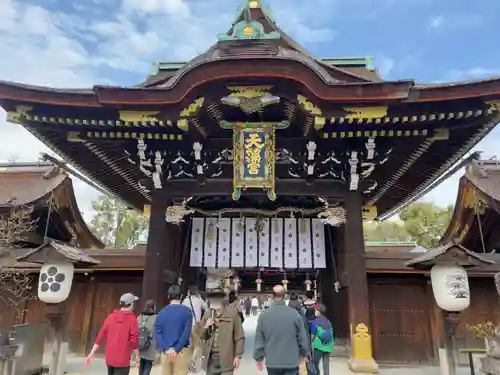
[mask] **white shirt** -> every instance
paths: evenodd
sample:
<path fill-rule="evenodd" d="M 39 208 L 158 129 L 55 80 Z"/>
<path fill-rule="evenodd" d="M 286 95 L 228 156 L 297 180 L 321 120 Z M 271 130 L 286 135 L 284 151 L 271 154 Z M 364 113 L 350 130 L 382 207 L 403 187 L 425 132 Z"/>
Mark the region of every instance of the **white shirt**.
<path fill-rule="evenodd" d="M 193 312 L 193 325 L 194 325 L 201 320 L 202 316 L 202 311 L 207 309 L 207 306 L 205 302 L 201 297 L 194 295 L 185 298 L 182 303 L 185 306 L 189 307 Z M 192 307 L 191 305 L 192 302 Z"/>
<path fill-rule="evenodd" d="M 252 298 L 251 302 L 251 306 L 253 307 L 257 307 L 259 306 L 259 302 L 257 298 Z"/>

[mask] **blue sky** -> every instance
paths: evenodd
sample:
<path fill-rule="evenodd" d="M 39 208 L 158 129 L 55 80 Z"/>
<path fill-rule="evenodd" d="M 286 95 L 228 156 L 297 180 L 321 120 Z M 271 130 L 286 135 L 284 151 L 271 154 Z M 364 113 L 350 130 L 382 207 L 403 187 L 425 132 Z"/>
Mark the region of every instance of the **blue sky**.
<path fill-rule="evenodd" d="M 0 79 L 60 87 L 89 87 L 96 84 L 133 85 L 145 79 L 153 61 L 185 61 L 206 50 L 215 40 L 217 33 L 225 31 L 233 20 L 241 0 L 0 0 Z M 384 77 L 389 80 L 412 78 L 420 82 L 439 82 L 469 80 L 500 74 L 500 56 L 494 31 L 500 10 L 500 2 L 491 0 L 476 2 L 461 0 L 307 0 L 266 0 L 272 7 L 279 25 L 312 53 L 319 57 L 370 56 Z M 0 125 L 3 129 L 0 145 L 0 160 L 34 161 L 45 148 L 27 132 L 15 125 L 4 123 L 5 116 L 0 113 Z M 441 205 L 454 202 L 457 186 L 456 175 L 424 197 Z M 86 217 L 91 214 L 90 203 L 97 193 L 80 182 L 76 186 L 80 205 Z M 500 139 L 500 130 L 496 129 L 476 148 L 484 151 L 484 157 L 493 156 L 497 150 L 496 144 Z"/>

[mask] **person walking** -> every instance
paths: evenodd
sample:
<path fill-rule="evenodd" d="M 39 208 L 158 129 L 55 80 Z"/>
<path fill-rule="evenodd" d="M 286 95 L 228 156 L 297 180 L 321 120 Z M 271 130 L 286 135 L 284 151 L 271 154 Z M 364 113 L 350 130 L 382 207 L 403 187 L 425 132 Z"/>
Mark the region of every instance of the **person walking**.
<path fill-rule="evenodd" d="M 297 311 L 285 305 L 284 299 L 286 292 L 282 285 L 276 285 L 273 289 L 273 295 L 274 301 L 269 308 L 260 315 L 258 321 L 255 336 L 255 343 L 253 356 L 256 362 L 257 369 L 261 372 L 264 368 L 264 361 L 269 375 L 299 375 L 299 364 L 304 361 L 309 352 L 309 338 L 305 329 L 303 319 Z"/>
<path fill-rule="evenodd" d="M 238 369 L 242 357 L 244 353 L 245 341 L 245 337 L 241 318 L 236 308 L 232 307 L 229 297 L 225 298 L 222 296 L 214 296 L 211 300 L 212 308 L 206 312 L 203 321 L 203 328 L 201 336 L 205 343 L 203 347 L 203 367 L 207 375 L 233 375 L 234 371 Z"/>
<path fill-rule="evenodd" d="M 126 293 L 121 296 L 119 302 L 120 308 L 111 313 L 105 320 L 92 349 L 85 361 L 85 365 L 88 366 L 94 361 L 95 354 L 104 339 L 106 341 L 105 356 L 105 360 L 108 375 L 128 375 L 130 370 L 130 362 L 132 353 L 138 349 L 139 337 L 139 326 L 136 318 L 133 313 L 134 305 L 139 298 L 130 293 Z"/>
<path fill-rule="evenodd" d="M 257 316 L 257 312 L 259 307 L 259 299 L 255 296 L 253 296 L 251 300 L 251 311 L 253 316 Z"/>
<path fill-rule="evenodd" d="M 191 310 L 193 317 L 193 324 L 191 332 L 190 341 L 193 351 L 190 362 L 189 370 L 195 374 L 198 370 L 197 365 L 200 358 L 201 348 L 200 335 L 202 327 L 201 323 L 200 323 L 204 313 L 208 307 L 206 303 L 200 295 L 197 285 L 194 285 L 189 288 L 187 297 L 183 300 L 182 304 Z"/>
<path fill-rule="evenodd" d="M 249 297 L 248 297 L 244 299 L 244 302 L 245 316 L 248 317 L 250 316 L 251 308 L 251 301 Z"/>
<path fill-rule="evenodd" d="M 155 362 L 157 353 L 155 336 L 156 310 L 156 305 L 154 300 L 147 300 L 145 304 L 144 309 L 139 317 L 137 318 L 139 327 L 139 340 L 138 349 L 139 375 L 149 375 Z"/>
<path fill-rule="evenodd" d="M 288 306 L 289 307 L 293 308 L 299 312 L 300 312 L 302 305 L 300 301 L 299 302 L 299 297 L 296 293 L 292 293 L 291 292 L 289 301 Z"/>
<path fill-rule="evenodd" d="M 193 322 L 193 314 L 190 308 L 181 304 L 181 288 L 177 285 L 173 285 L 169 287 L 167 294 L 170 304 L 163 308 L 158 315 L 156 320 L 155 329 L 157 347 L 161 354 L 161 362 L 163 375 L 187 375 L 191 356 L 191 351 L 189 347 L 191 331 Z"/>
<path fill-rule="evenodd" d="M 317 370 L 317 374 L 320 374 L 319 363 L 321 360 L 323 369 L 323 375 L 329 375 L 329 358 L 334 346 L 334 334 L 332 324 L 326 317 L 326 308 L 324 304 L 319 304 L 316 313 L 316 318 L 311 323 L 311 332 L 313 355 L 313 361 Z"/>

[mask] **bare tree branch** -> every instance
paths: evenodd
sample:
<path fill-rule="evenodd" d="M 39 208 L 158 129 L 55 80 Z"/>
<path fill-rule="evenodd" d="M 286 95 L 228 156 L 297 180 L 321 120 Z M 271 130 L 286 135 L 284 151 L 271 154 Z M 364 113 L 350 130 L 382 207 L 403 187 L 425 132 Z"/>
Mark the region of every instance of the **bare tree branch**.
<path fill-rule="evenodd" d="M 20 272 L 12 268 L 16 262 L 15 250 L 24 239 L 25 241 L 25 236 L 36 229 L 37 220 L 33 220 L 32 216 L 33 210 L 29 208 L 17 207 L 13 207 L 8 215 L 0 216 L 0 299 L 5 307 L 13 308 L 18 314 L 22 313 L 26 300 L 33 298 L 33 293 L 32 288 L 34 277 L 28 273 Z"/>

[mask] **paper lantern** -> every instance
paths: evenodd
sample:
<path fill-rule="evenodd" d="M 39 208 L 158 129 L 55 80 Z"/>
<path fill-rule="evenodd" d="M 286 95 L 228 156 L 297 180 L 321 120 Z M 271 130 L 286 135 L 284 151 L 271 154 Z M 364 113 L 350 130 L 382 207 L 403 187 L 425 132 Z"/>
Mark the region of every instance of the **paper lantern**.
<path fill-rule="evenodd" d="M 65 301 L 68 297 L 71 290 L 74 273 L 74 265 L 70 262 L 47 262 L 42 265 L 40 270 L 38 286 L 38 298 L 42 301 L 49 304 L 56 304 Z"/>
<path fill-rule="evenodd" d="M 431 279 L 433 292 L 437 305 L 442 309 L 449 312 L 461 312 L 470 306 L 470 293 L 467 273 L 462 266 L 455 264 L 436 264 L 431 270 Z"/>

